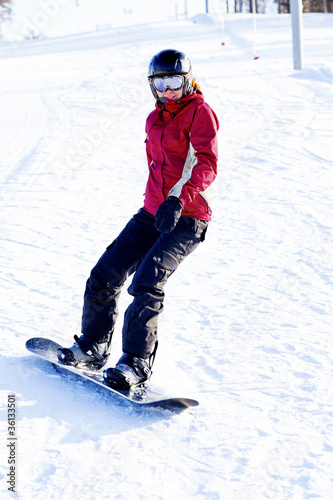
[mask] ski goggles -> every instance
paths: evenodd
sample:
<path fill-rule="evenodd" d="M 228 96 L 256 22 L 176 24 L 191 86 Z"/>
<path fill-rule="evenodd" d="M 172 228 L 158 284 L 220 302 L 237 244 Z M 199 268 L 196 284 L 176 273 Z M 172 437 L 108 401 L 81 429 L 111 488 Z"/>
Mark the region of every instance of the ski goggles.
<path fill-rule="evenodd" d="M 178 90 L 184 85 L 184 77 L 179 75 L 174 75 L 176 76 L 155 77 L 151 79 L 153 85 L 157 91 L 162 92 L 166 91 L 168 89 L 175 90 L 173 91 Z"/>

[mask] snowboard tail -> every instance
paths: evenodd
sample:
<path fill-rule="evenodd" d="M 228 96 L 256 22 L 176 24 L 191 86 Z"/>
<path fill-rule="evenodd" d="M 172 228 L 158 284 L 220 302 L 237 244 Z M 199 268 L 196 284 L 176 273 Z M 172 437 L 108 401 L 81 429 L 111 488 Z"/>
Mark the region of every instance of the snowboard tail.
<path fill-rule="evenodd" d="M 29 339 L 26 343 L 27 350 L 47 361 L 53 364 L 57 371 L 66 375 L 74 375 L 82 379 L 88 380 L 103 388 L 104 390 L 123 398 L 134 404 L 152 407 L 159 407 L 167 409 L 180 411 L 190 407 L 199 406 L 198 401 L 189 398 L 171 397 L 165 396 L 153 391 L 149 387 L 143 386 L 135 386 L 128 390 L 115 389 L 106 385 L 103 380 L 103 372 L 99 371 L 79 368 L 61 364 L 58 359 L 58 349 L 64 347 L 59 344 L 47 338 L 36 337 Z"/>

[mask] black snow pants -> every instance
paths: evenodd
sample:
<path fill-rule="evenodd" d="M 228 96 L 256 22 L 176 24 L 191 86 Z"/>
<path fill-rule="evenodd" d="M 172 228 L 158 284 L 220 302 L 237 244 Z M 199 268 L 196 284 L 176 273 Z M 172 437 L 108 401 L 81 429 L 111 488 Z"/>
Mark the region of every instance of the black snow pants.
<path fill-rule="evenodd" d="M 122 287 L 130 274 L 135 273 L 128 292 L 135 298 L 125 312 L 123 328 L 122 341 L 123 352 L 135 355 L 142 358 L 148 358 L 153 351 L 157 338 L 158 315 L 163 311 L 164 287 L 168 279 L 185 257 L 191 253 L 204 239 L 208 223 L 188 217 L 182 216 L 173 231 L 169 233 L 160 233 L 154 226 L 155 218 L 142 208 L 128 223 L 120 234 L 106 250 L 92 270 L 86 286 L 82 319 L 82 333 L 98 343 L 111 342 L 113 332 L 118 313 L 117 303 Z"/>

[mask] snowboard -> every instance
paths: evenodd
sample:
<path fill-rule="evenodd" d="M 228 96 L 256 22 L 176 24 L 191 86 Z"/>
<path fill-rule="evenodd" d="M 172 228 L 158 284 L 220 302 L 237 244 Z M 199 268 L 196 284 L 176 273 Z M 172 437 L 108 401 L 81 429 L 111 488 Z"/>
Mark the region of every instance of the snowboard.
<path fill-rule="evenodd" d="M 168 397 L 153 391 L 148 386 L 136 386 L 128 390 L 115 389 L 108 386 L 103 382 L 103 370 L 97 370 L 81 369 L 67 365 L 64 365 L 59 362 L 57 352 L 62 346 L 52 340 L 45 338 L 36 337 L 29 339 L 26 343 L 27 350 L 47 361 L 51 363 L 57 371 L 66 375 L 70 375 L 78 377 L 83 380 L 87 380 L 101 387 L 110 394 L 124 399 L 135 405 L 149 407 L 159 407 L 176 411 L 181 411 L 190 407 L 198 406 L 199 402 L 193 399 L 178 397 Z"/>

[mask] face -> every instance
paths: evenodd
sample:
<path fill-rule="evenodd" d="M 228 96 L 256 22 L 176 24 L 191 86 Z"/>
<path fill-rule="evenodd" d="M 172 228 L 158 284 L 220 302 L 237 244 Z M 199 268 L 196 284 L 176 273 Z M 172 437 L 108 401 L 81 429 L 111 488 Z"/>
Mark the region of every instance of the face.
<path fill-rule="evenodd" d="M 176 90 L 172 90 L 168 88 L 163 92 L 159 92 L 157 89 L 156 91 L 159 98 L 164 98 L 170 100 L 178 100 L 182 98 L 183 87 L 180 87 L 182 88 Z"/>

